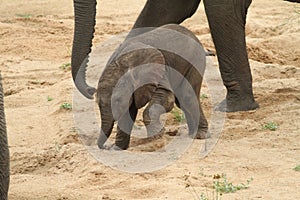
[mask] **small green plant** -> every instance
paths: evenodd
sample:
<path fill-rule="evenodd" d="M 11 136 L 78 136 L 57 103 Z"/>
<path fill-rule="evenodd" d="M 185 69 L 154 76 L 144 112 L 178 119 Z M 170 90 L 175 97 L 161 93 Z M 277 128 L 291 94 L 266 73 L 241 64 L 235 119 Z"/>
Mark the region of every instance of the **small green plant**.
<path fill-rule="evenodd" d="M 71 110 L 72 108 L 72 104 L 68 103 L 65 103 L 61 104 L 60 108 L 67 110 Z"/>
<path fill-rule="evenodd" d="M 68 56 L 69 57 L 71 57 L 72 53 L 72 46 L 66 46 L 65 49 Z"/>
<path fill-rule="evenodd" d="M 207 99 L 208 97 L 208 95 L 206 94 L 201 94 L 200 99 L 201 100 Z"/>
<path fill-rule="evenodd" d="M 42 81 L 38 80 L 33 80 L 29 81 L 30 84 L 39 85 L 43 84 L 42 83 Z"/>
<path fill-rule="evenodd" d="M 21 18 L 28 19 L 29 19 L 33 16 L 30 14 L 16 14 L 16 16 Z"/>
<path fill-rule="evenodd" d="M 54 99 L 52 97 L 48 96 L 47 97 L 47 101 L 52 101 Z"/>
<path fill-rule="evenodd" d="M 65 63 L 63 64 L 59 67 L 59 68 L 63 70 L 67 70 L 71 69 L 71 63 Z"/>
<path fill-rule="evenodd" d="M 300 164 L 298 165 L 293 169 L 296 171 L 300 172 Z"/>
<path fill-rule="evenodd" d="M 209 192 L 206 189 L 206 193 L 201 192 L 200 196 L 198 193 L 192 185 L 190 174 L 186 175 L 184 175 L 184 179 L 186 183 L 186 188 L 188 188 L 193 196 L 193 199 L 198 200 L 221 200 L 222 195 L 228 193 L 233 193 L 239 190 L 247 189 L 253 180 L 252 178 L 248 180 L 246 184 L 244 183 L 240 183 L 242 184 L 235 185 L 227 180 L 227 178 L 226 174 L 221 174 L 223 175 L 217 174 L 212 176 L 215 181 L 213 181 L 213 183 L 212 188 L 215 189 L 211 191 L 211 186 L 210 188 L 209 186 Z M 211 195 L 208 194 L 211 192 Z"/>
<path fill-rule="evenodd" d="M 133 125 L 134 129 L 142 130 L 140 129 L 143 127 L 136 124 Z"/>
<path fill-rule="evenodd" d="M 75 127 L 71 127 L 70 130 L 70 132 L 75 133 L 77 133 L 77 128 Z"/>
<path fill-rule="evenodd" d="M 277 130 L 279 126 L 275 123 L 274 122 L 270 122 L 268 123 L 263 125 L 263 128 L 266 129 L 273 131 Z"/>
<path fill-rule="evenodd" d="M 201 200 L 209 200 L 209 198 L 203 193 L 202 192 L 199 198 Z"/>
<path fill-rule="evenodd" d="M 213 182 L 213 186 L 216 192 L 216 193 L 221 195 L 225 193 L 233 193 L 239 190 L 246 189 L 248 188 L 250 183 L 253 179 L 247 180 L 247 182 L 246 184 L 242 183 L 237 185 L 232 185 L 234 184 L 230 182 L 229 183 L 225 174 L 222 174 L 221 180 L 218 180 Z"/>
<path fill-rule="evenodd" d="M 56 152 L 59 152 L 61 150 L 62 146 L 57 142 L 55 142 L 55 148 Z"/>
<path fill-rule="evenodd" d="M 294 10 L 294 12 L 298 15 L 300 15 L 300 7 L 296 7 L 295 5 Z"/>
<path fill-rule="evenodd" d="M 179 122 L 183 122 L 181 121 L 185 120 L 185 116 L 184 113 L 183 113 L 178 109 L 174 109 L 170 112 L 172 113 L 175 120 L 175 121 Z"/>

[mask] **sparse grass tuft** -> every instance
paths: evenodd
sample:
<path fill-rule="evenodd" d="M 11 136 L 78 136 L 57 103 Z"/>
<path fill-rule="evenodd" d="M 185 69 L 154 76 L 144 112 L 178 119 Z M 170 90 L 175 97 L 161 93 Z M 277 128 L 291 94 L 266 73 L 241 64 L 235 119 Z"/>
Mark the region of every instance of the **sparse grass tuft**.
<path fill-rule="evenodd" d="M 300 172 L 300 164 L 298 165 L 293 169 L 296 171 Z"/>
<path fill-rule="evenodd" d="M 268 123 L 263 125 L 263 128 L 266 129 L 273 131 L 277 130 L 279 126 L 275 123 L 274 122 L 270 122 Z"/>
<path fill-rule="evenodd" d="M 208 95 L 206 94 L 201 94 L 200 96 L 200 100 L 208 99 Z"/>
<path fill-rule="evenodd" d="M 142 130 L 140 129 L 143 127 L 136 124 L 133 125 L 134 129 Z"/>
<path fill-rule="evenodd" d="M 211 191 L 211 195 L 210 196 L 206 190 L 206 194 L 202 193 L 199 196 L 196 191 L 192 186 L 192 184 L 190 180 L 189 179 L 189 175 L 184 176 L 187 183 L 186 184 L 186 188 L 189 188 L 193 194 L 194 198 L 192 199 L 201 200 L 220 200 L 223 194 L 229 193 L 233 193 L 237 191 L 249 188 L 250 181 L 251 182 L 253 179 L 252 178 L 248 180 L 246 184 L 243 183 L 236 185 L 228 181 L 226 175 L 224 174 L 220 175 L 218 174 L 213 176 L 214 179 L 218 179 L 214 181 L 213 182 L 212 188 L 215 190 Z"/>
<path fill-rule="evenodd" d="M 179 122 L 183 122 L 181 121 L 185 120 L 185 116 L 183 112 L 177 108 L 176 108 L 171 111 L 171 112 L 175 121 Z"/>
<path fill-rule="evenodd" d="M 70 132 L 74 133 L 78 133 L 76 132 L 78 131 L 76 127 L 71 127 L 70 130 Z"/>
<path fill-rule="evenodd" d="M 71 110 L 72 108 L 72 104 L 68 103 L 64 103 L 62 104 L 61 104 L 60 108 L 63 109 L 67 110 Z"/>
<path fill-rule="evenodd" d="M 297 13 L 295 14 L 300 15 L 300 7 L 295 6 L 294 9 L 294 13 Z"/>
<path fill-rule="evenodd" d="M 57 142 L 55 142 L 55 148 L 56 152 L 59 152 L 61 150 L 62 146 Z"/>
<path fill-rule="evenodd" d="M 70 70 L 71 68 L 71 63 L 65 63 L 63 64 L 59 67 L 59 68 L 63 70 Z"/>
<path fill-rule="evenodd" d="M 16 14 L 16 16 L 24 19 L 30 19 L 32 16 L 32 14 Z"/>
<path fill-rule="evenodd" d="M 47 97 L 47 101 L 52 101 L 54 99 L 52 97 L 48 96 Z"/>
<path fill-rule="evenodd" d="M 199 198 L 201 200 L 209 200 L 207 196 L 203 193 L 202 192 Z"/>
<path fill-rule="evenodd" d="M 237 185 L 232 185 L 234 184 L 230 182 L 229 183 L 225 174 L 222 174 L 221 180 L 218 180 L 213 182 L 214 186 L 213 186 L 216 192 L 216 193 L 221 195 L 227 193 L 233 193 L 239 190 L 246 189 L 248 188 L 250 183 L 253 179 L 252 178 L 248 180 L 246 184 L 242 183 Z"/>

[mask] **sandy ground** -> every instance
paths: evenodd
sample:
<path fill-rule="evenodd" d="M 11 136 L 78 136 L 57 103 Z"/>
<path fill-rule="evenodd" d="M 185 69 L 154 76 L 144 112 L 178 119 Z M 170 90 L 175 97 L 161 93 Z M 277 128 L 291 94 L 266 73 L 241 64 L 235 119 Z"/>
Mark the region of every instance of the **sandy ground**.
<path fill-rule="evenodd" d="M 280 199 L 291 200 L 300 199 L 300 173 L 293 170 L 300 162 L 300 5 L 279 0 L 254 0 L 249 11 L 247 27 L 247 41 L 253 75 L 255 96 L 261 107 L 255 111 L 226 114 L 226 122 L 218 144 L 206 158 L 200 159 L 198 154 L 200 141 L 196 141 L 182 157 L 167 167 L 151 173 L 133 174 L 119 171 L 106 166 L 96 161 L 88 152 L 77 135 L 72 112 L 61 109 L 61 103 L 72 102 L 73 86 L 69 70 L 59 67 L 70 62 L 71 46 L 73 30 L 73 12 L 72 1 L 45 0 L 11 1 L 0 0 L 0 69 L 4 79 L 5 98 L 11 160 L 11 182 L 9 196 L 11 200 L 56 199 L 103 199 L 107 200 L 132 199 L 197 199 L 201 193 L 207 194 L 211 200 L 213 176 L 224 173 L 235 184 L 246 182 L 248 178 L 253 178 L 249 188 L 232 194 L 225 194 L 221 199 Z M 98 2 L 98 18 L 94 43 L 99 44 L 114 35 L 129 30 L 146 0 L 111 1 L 103 0 Z M 214 50 L 204 11 L 202 2 L 196 14 L 183 24 L 193 31 L 208 49 Z M 280 126 L 275 132 L 261 128 L 267 122 L 275 122 Z M 209 97 L 202 101 L 207 114 L 211 106 Z M 48 97 L 54 99 L 48 102 Z"/>

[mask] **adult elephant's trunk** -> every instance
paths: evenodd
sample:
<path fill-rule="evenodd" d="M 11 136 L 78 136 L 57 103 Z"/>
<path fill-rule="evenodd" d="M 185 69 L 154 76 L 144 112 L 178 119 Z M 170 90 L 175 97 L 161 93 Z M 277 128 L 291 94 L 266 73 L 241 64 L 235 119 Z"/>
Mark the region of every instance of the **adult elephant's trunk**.
<path fill-rule="evenodd" d="M 73 43 L 71 63 L 72 67 L 72 76 L 75 84 L 78 90 L 86 97 L 93 100 L 93 94 L 95 93 L 95 89 L 87 85 L 86 80 L 86 69 L 88 61 L 88 56 L 91 51 L 92 41 L 94 34 L 95 30 L 96 4 L 97 4 L 96 0 L 74 0 L 75 26 Z"/>
<path fill-rule="evenodd" d="M 7 139 L 6 127 L 4 111 L 3 94 L 2 84 L 1 73 L 0 75 L 0 199 L 3 200 L 7 200 L 7 196 L 9 185 L 9 152 L 8 148 Z"/>

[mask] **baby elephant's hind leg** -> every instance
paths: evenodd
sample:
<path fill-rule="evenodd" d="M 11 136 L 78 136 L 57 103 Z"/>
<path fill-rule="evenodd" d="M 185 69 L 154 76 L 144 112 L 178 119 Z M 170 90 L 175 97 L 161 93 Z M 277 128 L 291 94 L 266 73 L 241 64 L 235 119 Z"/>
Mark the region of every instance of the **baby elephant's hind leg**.
<path fill-rule="evenodd" d="M 187 122 L 187 123 L 189 130 L 189 135 L 194 138 L 197 139 L 203 139 L 207 138 L 208 124 L 201 107 L 200 102 L 194 101 L 189 101 L 187 100 L 184 104 L 178 105 L 183 111 L 185 115 Z M 199 104 L 199 111 L 197 108 Z"/>
<path fill-rule="evenodd" d="M 197 132 L 195 136 L 196 139 L 206 139 L 206 138 L 210 137 L 208 131 L 208 123 L 206 118 L 204 114 L 201 106 L 200 101 L 198 101 L 200 117 L 199 120 L 198 128 Z"/>
<path fill-rule="evenodd" d="M 184 113 L 186 118 L 190 136 L 197 139 L 204 139 L 208 137 L 207 130 L 208 132 L 208 123 L 202 109 L 198 95 L 196 95 L 194 91 L 192 91 L 186 87 L 182 87 L 177 90 L 179 95 L 175 96 L 177 97 L 176 103 L 179 108 L 181 108 Z"/>
<path fill-rule="evenodd" d="M 143 121 L 146 127 L 148 137 L 151 137 L 158 133 L 159 133 L 163 130 L 163 126 L 160 122 L 160 116 L 165 113 L 169 112 L 173 109 L 175 100 L 174 94 L 170 91 L 161 87 L 158 87 L 155 92 L 143 113 Z"/>

